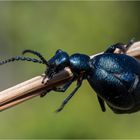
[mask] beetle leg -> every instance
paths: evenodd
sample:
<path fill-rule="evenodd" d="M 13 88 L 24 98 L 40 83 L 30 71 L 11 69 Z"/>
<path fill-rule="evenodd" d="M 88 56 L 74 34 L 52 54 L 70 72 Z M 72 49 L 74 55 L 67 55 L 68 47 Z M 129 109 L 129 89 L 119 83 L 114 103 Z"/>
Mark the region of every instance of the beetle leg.
<path fill-rule="evenodd" d="M 55 76 L 53 75 L 56 74 L 55 70 L 53 69 L 48 69 L 48 67 L 45 71 L 45 74 L 42 81 L 43 84 L 46 84 L 48 81 L 45 82 L 45 80 L 48 76 L 49 80 L 53 78 L 51 77 Z"/>
<path fill-rule="evenodd" d="M 42 84 L 45 84 L 45 79 L 49 76 L 47 74 L 47 70 L 45 70 L 45 74 L 42 81 Z"/>
<path fill-rule="evenodd" d="M 107 111 L 106 110 L 104 100 L 103 100 L 98 96 L 97 96 L 100 106 L 103 112 Z"/>
<path fill-rule="evenodd" d="M 128 50 L 134 43 L 135 42 L 135 38 L 132 38 L 128 43 L 125 48 Z"/>
<path fill-rule="evenodd" d="M 117 44 L 112 45 L 103 53 L 114 53 L 114 52 L 116 49 L 117 48 L 121 50 L 123 52 L 127 51 L 125 50 L 127 49 L 123 46 L 125 45 L 121 43 L 117 43 Z"/>
<path fill-rule="evenodd" d="M 72 84 L 73 80 L 71 80 L 69 81 L 61 87 L 57 87 L 53 89 L 54 91 L 59 92 L 64 92 L 68 89 L 71 84 Z"/>
<path fill-rule="evenodd" d="M 77 86 L 76 87 L 70 95 L 63 101 L 61 105 L 56 111 L 56 112 L 60 112 L 68 102 L 73 96 L 81 86 L 82 85 L 83 77 L 79 77 L 81 78 L 77 80 Z"/>
<path fill-rule="evenodd" d="M 72 80 L 68 82 L 60 88 L 56 88 L 58 87 L 52 89 L 46 90 L 43 91 L 40 95 L 40 97 L 44 97 L 47 93 L 53 90 L 53 91 L 60 92 L 65 92 L 72 83 L 74 81 Z"/>
<path fill-rule="evenodd" d="M 47 93 L 51 91 L 51 89 L 47 89 L 49 90 L 44 90 L 40 95 L 40 97 L 44 97 Z"/>
<path fill-rule="evenodd" d="M 132 46 L 135 41 L 134 42 L 134 38 L 132 38 L 128 43 L 126 46 L 122 43 L 118 43 L 110 46 L 104 53 L 115 53 L 113 52 L 117 49 L 116 48 L 120 49 L 120 51 L 122 51 L 124 53 Z"/>

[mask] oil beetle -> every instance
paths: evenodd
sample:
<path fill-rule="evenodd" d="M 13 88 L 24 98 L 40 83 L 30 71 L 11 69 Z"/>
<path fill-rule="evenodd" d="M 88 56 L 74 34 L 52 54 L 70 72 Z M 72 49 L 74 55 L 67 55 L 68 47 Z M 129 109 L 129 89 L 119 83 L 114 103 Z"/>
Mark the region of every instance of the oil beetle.
<path fill-rule="evenodd" d="M 61 111 L 64 107 L 77 91 L 81 86 L 84 79 L 87 79 L 92 88 L 94 89 L 97 94 L 97 97 L 100 105 L 103 112 L 106 110 L 105 103 L 116 113 L 120 114 L 121 113 L 132 113 L 140 110 L 140 80 L 139 82 L 140 76 L 140 63 L 136 59 L 125 54 L 125 52 L 134 42 L 132 39 L 124 48 L 124 44 L 120 43 L 115 44 L 110 46 L 103 54 L 98 55 L 91 59 L 88 55 L 77 53 L 70 56 L 65 52 L 61 50 L 57 50 L 55 55 L 48 61 L 39 53 L 31 50 L 27 50 L 23 51 L 23 54 L 27 53 L 31 53 L 38 56 L 40 60 L 32 58 L 21 56 L 14 57 L 3 61 L 0 61 L 0 65 L 10 62 L 19 60 L 26 61 L 31 61 L 37 63 L 45 64 L 47 68 L 46 69 L 45 74 L 51 79 L 53 75 L 57 73 L 66 67 L 70 67 L 74 75 L 73 79 L 67 82 L 60 88 L 56 87 L 54 90 L 58 92 L 65 92 L 68 88 L 73 82 L 73 81 L 77 81 L 77 86 L 67 98 L 63 101 L 61 105 L 57 110 L 57 112 Z M 124 54 L 115 54 L 114 51 L 118 48 Z M 44 96 L 45 94 L 40 95 Z"/>

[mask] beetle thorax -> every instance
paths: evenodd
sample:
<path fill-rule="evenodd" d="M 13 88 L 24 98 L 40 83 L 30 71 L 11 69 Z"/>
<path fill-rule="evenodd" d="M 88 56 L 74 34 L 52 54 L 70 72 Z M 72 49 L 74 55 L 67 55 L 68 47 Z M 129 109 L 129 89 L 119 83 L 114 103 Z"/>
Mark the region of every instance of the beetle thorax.
<path fill-rule="evenodd" d="M 86 55 L 82 54 L 72 54 L 74 55 L 70 56 L 69 62 L 70 60 L 70 67 L 74 73 L 75 73 L 79 74 L 83 72 L 87 73 L 90 69 L 89 63 L 90 57 Z"/>

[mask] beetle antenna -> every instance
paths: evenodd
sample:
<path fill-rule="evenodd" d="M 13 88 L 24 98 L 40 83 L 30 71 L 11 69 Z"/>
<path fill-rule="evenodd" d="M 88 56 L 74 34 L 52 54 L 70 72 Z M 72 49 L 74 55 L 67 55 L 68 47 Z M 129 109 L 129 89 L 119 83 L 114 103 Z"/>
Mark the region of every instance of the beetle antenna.
<path fill-rule="evenodd" d="M 37 56 L 41 59 L 43 63 L 47 65 L 49 67 L 48 61 L 39 53 L 35 51 L 31 50 L 25 50 L 21 53 L 24 55 L 26 53 L 31 53 Z"/>
<path fill-rule="evenodd" d="M 39 60 L 32 58 L 21 56 L 17 56 L 4 60 L 0 61 L 0 65 L 2 65 L 10 62 L 22 60 L 20 61 L 31 61 L 31 62 L 43 64 L 43 62 Z"/>

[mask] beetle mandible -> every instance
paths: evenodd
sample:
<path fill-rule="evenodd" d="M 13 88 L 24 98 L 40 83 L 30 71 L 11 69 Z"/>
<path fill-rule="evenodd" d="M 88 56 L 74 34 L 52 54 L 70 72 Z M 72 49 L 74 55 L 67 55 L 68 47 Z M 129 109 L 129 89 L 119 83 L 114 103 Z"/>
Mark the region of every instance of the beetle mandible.
<path fill-rule="evenodd" d="M 70 95 L 63 101 L 61 106 L 55 111 L 60 112 L 81 86 L 84 79 L 87 79 L 92 88 L 94 89 L 97 94 L 97 97 L 100 105 L 103 112 L 106 110 L 105 103 L 116 113 L 120 114 L 121 113 L 130 113 L 137 112 L 140 108 L 140 63 L 136 59 L 125 54 L 126 50 L 131 47 L 134 42 L 132 39 L 124 48 L 124 44 L 120 43 L 115 44 L 110 46 L 103 54 L 98 55 L 91 59 L 88 55 L 76 53 L 70 56 L 69 57 L 68 53 L 61 50 L 57 50 L 55 54 L 51 59 L 47 61 L 41 54 L 35 51 L 31 50 L 27 50 L 23 51 L 23 54 L 27 53 L 31 53 L 38 56 L 40 60 L 33 58 L 26 57 L 22 56 L 17 56 L 6 60 L 0 61 L 0 65 L 10 62 L 21 60 L 24 61 L 31 61 L 37 63 L 46 64 L 45 76 L 51 78 L 57 73 L 62 70 L 66 67 L 69 67 L 72 71 L 74 75 L 73 79 L 67 82 L 60 88 L 57 87 L 52 90 L 59 92 L 65 92 L 68 88 L 73 82 L 73 81 L 77 81 L 77 85 Z M 118 48 L 124 54 L 115 54 L 114 51 Z M 46 94 L 42 93 L 42 98 Z M 48 92 L 50 91 L 45 91 Z"/>

